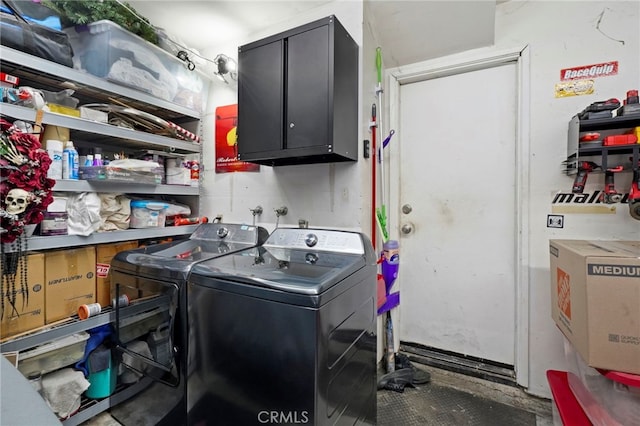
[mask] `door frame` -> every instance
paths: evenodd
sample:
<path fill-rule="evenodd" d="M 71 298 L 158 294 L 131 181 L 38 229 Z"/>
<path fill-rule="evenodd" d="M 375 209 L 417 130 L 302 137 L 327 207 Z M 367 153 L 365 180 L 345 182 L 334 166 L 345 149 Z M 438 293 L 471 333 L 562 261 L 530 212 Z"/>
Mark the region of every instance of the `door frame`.
<path fill-rule="evenodd" d="M 514 275 L 517 281 L 515 291 L 515 314 L 516 318 L 514 343 L 516 382 L 527 389 L 529 382 L 529 263 L 530 259 L 529 240 L 530 174 L 529 170 L 530 138 L 530 49 L 526 46 L 503 48 L 488 47 L 386 70 L 384 79 L 388 89 L 389 121 L 389 129 L 399 129 L 400 117 L 400 86 L 406 84 L 493 67 L 512 62 L 516 63 L 517 80 L 516 143 L 516 218 L 516 251 Z M 400 227 L 400 157 L 398 151 L 401 147 L 402 132 L 400 128 L 396 139 L 388 146 L 387 158 L 388 170 L 389 206 L 398 206 L 396 210 L 387 209 L 390 238 L 398 239 Z M 402 289 L 402 274 L 398 274 L 398 288 Z M 399 347 L 399 337 L 396 332 L 394 347 Z M 388 129 L 381 129 L 381 138 L 386 136 Z M 399 316 L 393 320 L 400 321 Z"/>

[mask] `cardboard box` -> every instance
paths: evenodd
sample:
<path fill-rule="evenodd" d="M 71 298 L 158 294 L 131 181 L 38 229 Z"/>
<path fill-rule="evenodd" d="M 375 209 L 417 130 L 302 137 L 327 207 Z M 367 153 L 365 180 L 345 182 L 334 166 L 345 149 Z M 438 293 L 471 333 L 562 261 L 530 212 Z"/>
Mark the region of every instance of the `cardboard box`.
<path fill-rule="evenodd" d="M 119 252 L 134 249 L 138 247 L 138 241 L 130 241 L 128 242 L 121 242 L 110 244 L 102 244 L 96 246 L 96 302 L 103 306 L 110 306 L 113 298 L 110 283 L 110 277 L 109 273 L 112 259 Z"/>
<path fill-rule="evenodd" d="M 45 320 L 47 324 L 76 314 L 79 306 L 95 302 L 95 287 L 96 283 L 95 270 L 96 258 L 94 246 L 88 246 L 80 248 L 47 252 L 45 256 L 45 277 L 46 289 Z"/>
<path fill-rule="evenodd" d="M 22 275 L 18 266 L 15 275 L 7 273 L 2 276 L 2 295 L 4 302 L 4 309 L 0 309 L 0 338 L 4 338 L 45 326 L 45 288 L 44 284 L 45 276 L 44 270 L 45 266 L 45 257 L 43 253 L 31 253 L 26 256 L 28 297 L 25 297 L 25 292 L 19 288 Z M 9 304 L 8 295 L 12 279 L 17 292 L 15 306 L 15 312 Z M 3 268 L 3 272 L 8 271 Z"/>
<path fill-rule="evenodd" d="M 608 241 L 550 240 L 552 317 L 557 325 L 588 365 L 592 367 L 636 374 L 640 374 L 640 241 Z"/>

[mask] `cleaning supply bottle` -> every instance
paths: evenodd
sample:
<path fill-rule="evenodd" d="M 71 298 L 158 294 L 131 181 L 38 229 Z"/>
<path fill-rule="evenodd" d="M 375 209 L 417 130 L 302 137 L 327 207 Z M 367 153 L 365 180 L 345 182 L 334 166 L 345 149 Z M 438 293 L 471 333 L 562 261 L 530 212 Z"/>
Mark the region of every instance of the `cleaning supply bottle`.
<path fill-rule="evenodd" d="M 383 259 L 381 269 L 387 293 L 388 295 L 398 276 L 399 264 L 399 244 L 397 240 L 389 240 L 383 244 L 383 251 L 382 255 Z"/>
<path fill-rule="evenodd" d="M 50 165 L 47 173 L 47 177 L 56 180 L 62 179 L 63 173 L 62 174 L 63 158 L 63 142 L 59 140 L 48 139 L 46 142 L 46 146 L 47 152 L 52 161 Z"/>
<path fill-rule="evenodd" d="M 78 153 L 74 146 L 72 141 L 67 141 L 65 147 L 63 151 L 62 178 L 65 179 L 78 180 L 79 176 L 79 158 Z"/>
<path fill-rule="evenodd" d="M 89 153 L 88 149 L 84 149 L 80 148 L 82 149 L 78 149 L 79 157 L 79 167 L 84 167 L 84 166 L 86 163 L 87 156 Z"/>
<path fill-rule="evenodd" d="M 102 151 L 102 149 L 100 148 L 94 148 L 93 163 L 92 165 L 95 166 L 103 166 Z"/>

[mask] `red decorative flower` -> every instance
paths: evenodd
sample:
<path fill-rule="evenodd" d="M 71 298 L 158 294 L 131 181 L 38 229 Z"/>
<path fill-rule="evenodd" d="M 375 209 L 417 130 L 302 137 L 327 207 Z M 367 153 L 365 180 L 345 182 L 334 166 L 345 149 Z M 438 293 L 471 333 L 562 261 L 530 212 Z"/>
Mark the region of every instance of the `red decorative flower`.
<path fill-rule="evenodd" d="M 13 241 L 24 232 L 24 225 L 40 223 L 48 206 L 53 202 L 52 190 L 56 180 L 47 178 L 47 173 L 52 160 L 43 149 L 37 137 L 31 134 L 25 133 L 14 127 L 7 120 L 0 119 L 0 178 L 0 212 L 1 226 L 5 231 L 0 238 L 3 243 L 8 243 Z M 6 198 L 11 189 L 21 189 L 29 193 L 29 202 L 25 210 L 18 214 L 12 214 L 6 211 Z"/>

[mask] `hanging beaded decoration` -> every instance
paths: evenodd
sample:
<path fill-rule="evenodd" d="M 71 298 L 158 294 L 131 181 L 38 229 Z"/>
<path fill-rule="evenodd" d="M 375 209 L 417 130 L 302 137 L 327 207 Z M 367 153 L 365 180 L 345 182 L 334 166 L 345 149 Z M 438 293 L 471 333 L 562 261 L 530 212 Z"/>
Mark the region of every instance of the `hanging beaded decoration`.
<path fill-rule="evenodd" d="M 10 243 L 2 244 L 2 281 L 1 285 L 2 291 L 2 296 L 0 302 L 0 319 L 5 320 L 5 313 L 8 318 L 19 316 L 19 312 L 23 311 L 28 304 L 29 298 L 29 290 L 27 278 L 27 264 L 28 240 L 26 236 L 20 235 L 16 240 Z M 20 305 L 22 309 L 18 309 Z"/>

